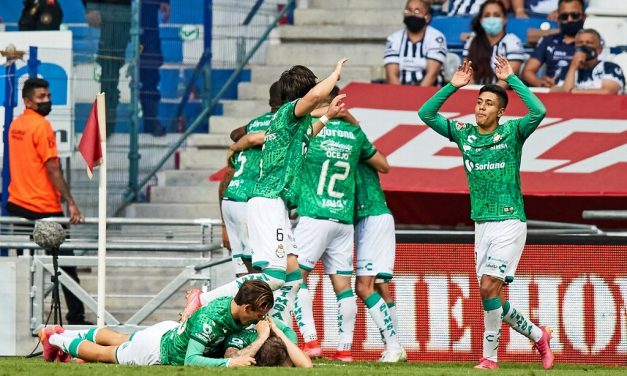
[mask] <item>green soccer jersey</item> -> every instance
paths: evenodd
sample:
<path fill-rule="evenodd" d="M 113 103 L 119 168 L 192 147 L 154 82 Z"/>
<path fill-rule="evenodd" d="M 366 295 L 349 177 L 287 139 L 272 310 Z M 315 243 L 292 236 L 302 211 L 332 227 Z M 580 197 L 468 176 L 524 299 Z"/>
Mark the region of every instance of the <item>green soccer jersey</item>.
<path fill-rule="evenodd" d="M 386 200 L 379 178 L 378 172 L 368 164 L 364 163 L 359 163 L 357 167 L 356 178 L 356 201 L 355 206 L 357 219 L 361 219 L 370 216 L 374 216 L 386 214 L 391 214 L 386 202 Z"/>
<path fill-rule="evenodd" d="M 321 219 L 327 219 L 345 223 L 353 223 L 354 219 L 355 193 L 355 179 L 357 167 L 360 161 L 364 161 L 370 158 L 376 153 L 376 149 L 370 142 L 360 127 L 334 118 L 320 132 L 310 145 L 301 176 L 300 196 L 298 203 L 298 215 Z"/>
<path fill-rule="evenodd" d="M 469 186 L 471 205 L 471 217 L 475 222 L 496 221 L 515 219 L 526 221 L 520 179 L 520 167 L 523 143 L 539 125 L 546 113 L 546 109 L 539 99 L 526 87 L 518 77 L 512 74 L 507 78 L 507 82 L 521 98 L 530 112 L 522 118 L 507 121 L 488 134 L 480 134 L 476 125 L 446 119 L 437 112 L 447 98 L 457 90 L 450 83 L 444 87 L 423 105 L 419 112 L 420 118 L 438 133 L 456 143 L 461 152 Z"/>
<path fill-rule="evenodd" d="M 248 346 L 254 342 L 258 337 L 257 331 L 254 327 L 250 327 L 232 334 L 226 339 L 224 347 L 225 349 L 230 348 L 235 348 L 240 350 Z M 279 320 L 273 319 L 276 326 L 296 345 L 298 341 L 296 333 L 289 327 Z"/>
<path fill-rule="evenodd" d="M 311 116 L 307 115 L 297 119 L 294 113 L 297 100 L 285 104 L 274 114 L 267 130 L 261 156 L 260 174 L 250 197 L 282 198 L 289 207 L 293 206 L 295 191 L 297 184 L 296 178 L 300 173 L 305 155 L 313 134 Z"/>
<path fill-rule="evenodd" d="M 230 334 L 243 329 L 243 326 L 235 322 L 230 311 L 232 297 L 224 297 L 215 300 L 200 308 L 187 320 L 163 335 L 160 345 L 162 365 L 184 365 L 186 354 L 188 347 L 190 341 L 196 341 L 205 347 L 205 353 L 211 353 L 218 349 L 222 343 Z M 217 363 L 214 365 L 226 365 L 226 361 L 221 364 Z"/>
<path fill-rule="evenodd" d="M 255 184 L 259 176 L 259 166 L 261 159 L 261 146 L 251 148 L 235 154 L 232 158 L 233 167 L 235 172 L 227 188 L 224 193 L 224 198 L 231 201 L 246 202 L 249 198 Z M 266 131 L 274 114 L 269 112 L 252 120 L 246 125 L 246 133 L 254 133 Z"/>

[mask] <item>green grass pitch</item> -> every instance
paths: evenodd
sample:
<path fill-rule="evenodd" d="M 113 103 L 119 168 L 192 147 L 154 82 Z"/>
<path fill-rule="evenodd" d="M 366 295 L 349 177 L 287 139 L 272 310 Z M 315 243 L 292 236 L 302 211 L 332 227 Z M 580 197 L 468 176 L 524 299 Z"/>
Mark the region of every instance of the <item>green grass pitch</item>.
<path fill-rule="evenodd" d="M 402 375 L 425 376 L 498 374 L 499 375 L 548 375 L 552 376 L 597 375 L 602 376 L 627 375 L 627 367 L 612 367 L 584 365 L 558 364 L 553 370 L 547 371 L 543 370 L 539 364 L 527 364 L 502 362 L 499 371 L 485 371 L 472 369 L 473 363 L 422 363 L 382 364 L 374 362 L 357 362 L 348 364 L 323 360 L 317 360 L 313 369 L 275 368 L 266 368 L 262 369 L 255 367 L 243 369 L 157 366 L 125 366 L 105 364 L 69 364 L 47 363 L 41 358 L 26 359 L 22 357 L 0 357 L 0 376 L 28 375 L 73 376 L 83 375 L 90 376 L 130 375 L 145 376 L 159 376 L 200 375 L 215 374 L 268 376 L 301 374 L 326 376 L 345 375 L 354 375 L 367 376 L 371 375 L 392 376 Z"/>

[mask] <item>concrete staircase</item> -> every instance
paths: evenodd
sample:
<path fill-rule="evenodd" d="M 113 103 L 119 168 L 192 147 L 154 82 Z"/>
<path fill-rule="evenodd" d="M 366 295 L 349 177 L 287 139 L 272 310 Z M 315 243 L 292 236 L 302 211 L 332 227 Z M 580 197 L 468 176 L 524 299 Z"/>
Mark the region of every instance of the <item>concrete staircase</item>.
<path fill-rule="evenodd" d="M 210 118 L 210 133 L 193 135 L 188 140 L 186 148 L 180 151 L 178 169 L 159 172 L 156 186 L 151 187 L 149 203 L 134 204 L 127 211 L 127 216 L 140 217 L 166 217 L 170 218 L 219 217 L 219 208 L 217 189 L 218 183 L 208 181 L 208 176 L 224 166 L 226 149 L 230 143 L 228 135 L 232 130 L 247 123 L 251 119 L 268 111 L 268 90 L 271 83 L 277 80 L 283 71 L 296 64 L 307 65 L 321 79 L 330 73 L 333 66 L 341 57 L 348 57 L 349 61 L 344 70 L 340 84 L 345 85 L 351 82 L 368 82 L 385 77 L 382 62 L 386 36 L 402 27 L 402 10 L 406 0 L 310 0 L 306 6 L 295 10 L 294 25 L 282 26 L 273 32 L 267 47 L 265 65 L 251 65 L 251 82 L 240 83 L 238 87 L 238 100 L 223 100 L 224 115 Z"/>

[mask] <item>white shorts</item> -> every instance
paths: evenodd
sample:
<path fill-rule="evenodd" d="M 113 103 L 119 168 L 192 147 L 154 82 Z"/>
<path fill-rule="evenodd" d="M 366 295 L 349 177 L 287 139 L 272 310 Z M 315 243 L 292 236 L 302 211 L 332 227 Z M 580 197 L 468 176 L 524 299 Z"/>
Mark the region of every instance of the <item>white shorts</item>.
<path fill-rule="evenodd" d="M 515 272 L 524 248 L 527 232 L 527 223 L 516 219 L 512 219 L 502 221 L 475 223 L 475 252 L 476 270 L 479 280 L 482 275 L 489 275 L 509 283 L 513 280 Z"/>
<path fill-rule="evenodd" d="M 223 219 L 226 227 L 231 247 L 233 263 L 236 274 L 249 273 L 241 259 L 251 259 L 252 256 L 249 244 L 248 228 L 247 223 L 247 202 L 240 202 L 228 200 L 222 200 L 221 206 Z"/>
<path fill-rule="evenodd" d="M 161 364 L 161 354 L 160 347 L 161 339 L 165 333 L 179 325 L 176 321 L 163 321 L 151 326 L 132 335 L 131 340 L 120 345 L 116 350 L 115 354 L 118 364 L 129 365 L 156 365 Z"/>
<path fill-rule="evenodd" d="M 392 278 L 395 259 L 396 243 L 394 217 L 390 214 L 384 214 L 380 215 L 364 217 L 357 222 L 356 227 L 356 245 L 357 265 L 356 276 L 376 276 L 379 278 L 388 280 Z"/>
<path fill-rule="evenodd" d="M 301 217 L 296 228 L 294 233 L 298 247 L 298 259 L 300 267 L 305 270 L 310 271 L 314 268 L 318 260 L 322 259 L 325 274 L 332 275 L 341 275 L 352 276 L 353 267 L 354 227 L 350 224 L 344 224 L 328 220 L 316 219 L 308 217 Z"/>
<path fill-rule="evenodd" d="M 287 262 L 286 256 L 289 254 L 297 254 L 287 209 L 283 200 L 279 198 L 273 198 L 253 197 L 248 202 L 247 210 L 249 242 L 251 249 L 253 267 L 261 270 L 268 268 L 286 270 Z"/>

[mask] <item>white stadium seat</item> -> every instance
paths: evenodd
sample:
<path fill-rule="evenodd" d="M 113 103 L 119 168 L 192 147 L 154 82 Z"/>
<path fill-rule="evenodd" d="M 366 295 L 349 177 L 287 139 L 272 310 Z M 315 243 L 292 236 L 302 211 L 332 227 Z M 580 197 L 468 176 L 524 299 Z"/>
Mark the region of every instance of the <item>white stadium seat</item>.
<path fill-rule="evenodd" d="M 627 16 L 627 1 L 621 0 L 590 0 L 586 9 L 586 14 L 589 16 L 595 15 L 602 16 L 619 17 L 623 17 Z"/>
<path fill-rule="evenodd" d="M 623 71 L 624 75 L 627 71 L 627 52 L 622 52 L 624 53 L 617 54 L 612 60 L 615 64 L 619 65 Z"/>
<path fill-rule="evenodd" d="M 588 16 L 586 19 L 584 27 L 587 28 L 591 28 L 597 30 L 601 35 L 605 41 L 605 46 L 608 47 L 623 46 L 627 45 L 627 17 L 610 17 Z M 627 1 L 625 1 L 626 5 Z"/>

